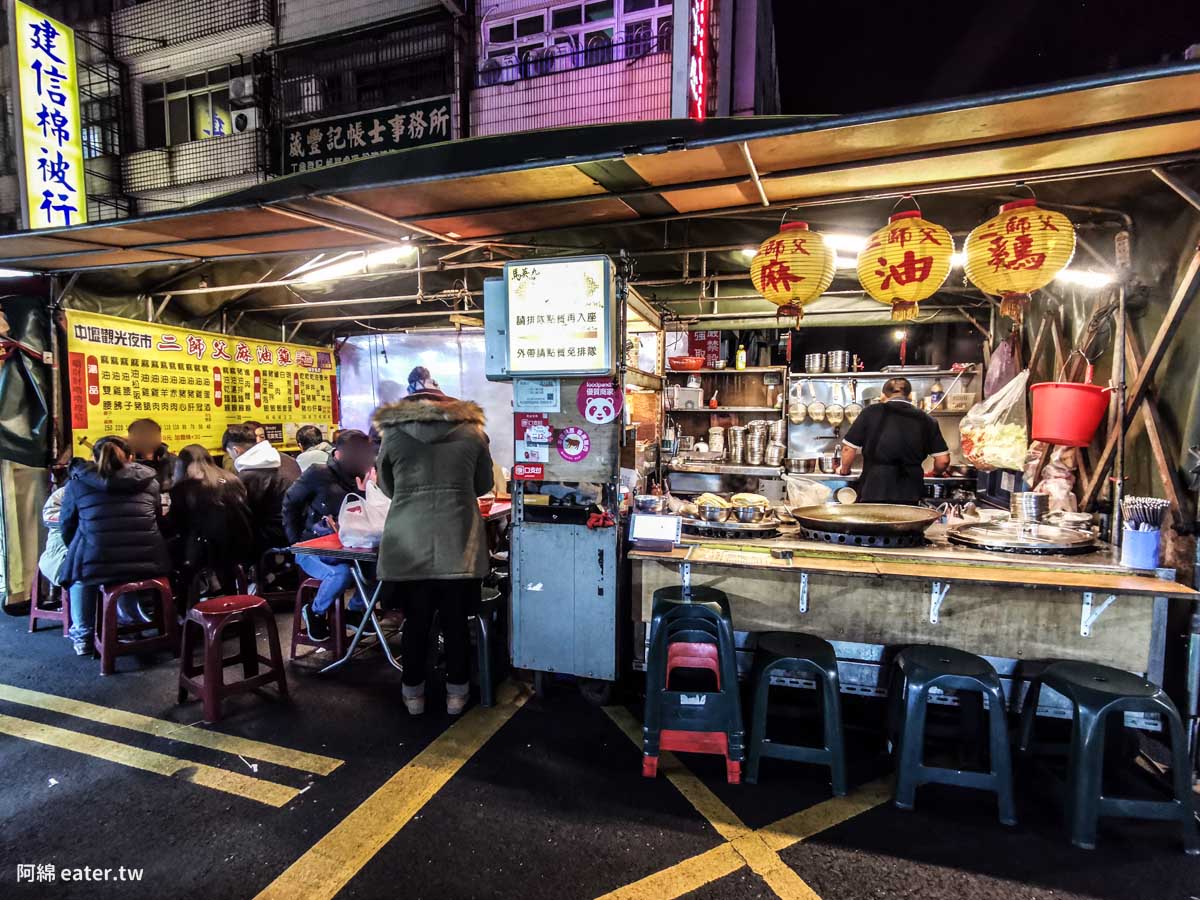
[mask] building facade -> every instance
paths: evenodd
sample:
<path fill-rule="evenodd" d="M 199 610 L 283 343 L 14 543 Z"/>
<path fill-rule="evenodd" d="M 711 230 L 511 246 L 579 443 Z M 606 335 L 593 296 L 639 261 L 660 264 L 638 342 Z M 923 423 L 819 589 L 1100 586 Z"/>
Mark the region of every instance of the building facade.
<path fill-rule="evenodd" d="M 779 112 L 770 0 L 264 0 L 33 0 L 32 5 L 76 29 L 90 221 L 151 214 L 203 201 L 275 177 L 389 151 L 447 140 L 600 123 Z M 0 72 L 0 92 L 5 102 L 0 130 L 0 228 L 13 229 L 19 221 L 16 127 L 13 113 L 11 39 Z"/>

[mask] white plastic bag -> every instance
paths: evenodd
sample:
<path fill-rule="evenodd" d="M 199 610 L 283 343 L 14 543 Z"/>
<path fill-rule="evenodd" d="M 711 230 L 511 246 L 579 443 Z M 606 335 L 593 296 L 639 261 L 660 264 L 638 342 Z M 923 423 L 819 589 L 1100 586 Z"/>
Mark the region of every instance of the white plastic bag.
<path fill-rule="evenodd" d="M 830 501 L 833 494 L 832 490 L 822 483 L 806 478 L 785 474 L 784 478 L 789 506 L 793 508 L 820 505 Z"/>
<path fill-rule="evenodd" d="M 367 482 L 365 496 L 347 494 L 343 501 L 338 517 L 338 533 L 341 544 L 346 548 L 365 549 L 377 547 L 380 543 L 390 505 L 390 499 L 372 482 Z"/>
<path fill-rule="evenodd" d="M 962 419 L 960 427 L 961 447 L 966 460 L 982 471 L 1005 469 L 1020 471 L 1024 466 L 1028 445 L 1026 402 L 1026 387 L 1030 373 L 1025 369 L 1017 375 L 996 394 L 972 407 Z"/>

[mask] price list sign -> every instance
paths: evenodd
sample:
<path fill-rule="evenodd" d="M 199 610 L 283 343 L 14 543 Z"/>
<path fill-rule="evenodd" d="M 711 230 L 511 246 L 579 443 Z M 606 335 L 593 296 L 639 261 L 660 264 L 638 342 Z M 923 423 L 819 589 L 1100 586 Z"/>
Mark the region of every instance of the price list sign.
<path fill-rule="evenodd" d="M 516 375 L 542 375 L 551 376 L 612 374 L 614 361 L 613 344 L 614 318 L 612 265 L 608 258 L 596 256 L 549 260 L 512 262 L 505 264 L 505 277 L 508 299 L 509 371 Z"/>
<path fill-rule="evenodd" d="M 85 438 L 92 442 L 107 434 L 125 434 L 132 420 L 151 417 L 162 427 L 164 441 L 174 450 L 192 442 L 221 453 L 220 438 L 227 426 L 253 419 L 262 422 L 271 441 L 285 449 L 296 449 L 295 432 L 301 425 L 316 424 L 328 435 L 339 420 L 336 372 L 331 349 L 250 339 L 220 334 L 167 327 L 144 322 L 68 310 L 67 368 L 71 394 L 71 421 L 75 441 Z"/>

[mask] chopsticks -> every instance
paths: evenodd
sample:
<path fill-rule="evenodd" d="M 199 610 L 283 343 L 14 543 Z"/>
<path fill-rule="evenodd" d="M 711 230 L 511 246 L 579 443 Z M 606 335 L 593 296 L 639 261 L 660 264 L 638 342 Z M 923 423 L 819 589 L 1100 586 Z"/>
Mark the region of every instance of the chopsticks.
<path fill-rule="evenodd" d="M 1124 497 L 1121 504 L 1126 528 L 1139 531 L 1155 531 L 1161 529 L 1170 503 L 1164 499 L 1149 497 Z"/>

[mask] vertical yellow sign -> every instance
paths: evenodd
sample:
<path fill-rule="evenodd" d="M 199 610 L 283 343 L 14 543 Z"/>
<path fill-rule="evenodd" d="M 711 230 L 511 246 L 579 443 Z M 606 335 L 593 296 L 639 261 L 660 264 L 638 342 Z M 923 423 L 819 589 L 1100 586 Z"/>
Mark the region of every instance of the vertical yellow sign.
<path fill-rule="evenodd" d="M 27 225 L 33 229 L 81 224 L 88 220 L 75 38 L 73 29 L 21 2 L 14 0 L 12 39 L 16 47 L 17 80 L 19 88 L 19 116 L 23 158 L 21 172 Z"/>

